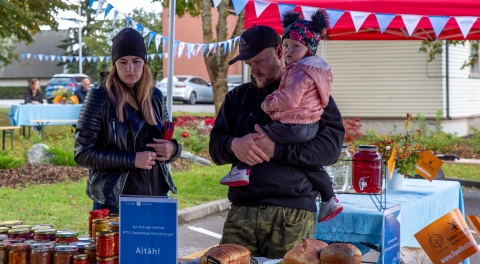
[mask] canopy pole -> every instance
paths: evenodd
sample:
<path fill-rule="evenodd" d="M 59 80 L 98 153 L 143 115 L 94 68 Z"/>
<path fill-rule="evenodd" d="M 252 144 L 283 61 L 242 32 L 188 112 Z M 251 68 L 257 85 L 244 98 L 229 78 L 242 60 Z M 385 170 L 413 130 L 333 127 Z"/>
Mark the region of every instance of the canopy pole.
<path fill-rule="evenodd" d="M 175 24 L 176 2 L 175 0 L 169 0 L 170 7 L 169 10 L 169 20 L 168 51 L 168 55 L 167 78 L 167 107 L 169 116 L 169 120 L 172 121 L 173 99 L 173 78 L 174 56 L 175 56 L 174 51 L 174 40 Z"/>
<path fill-rule="evenodd" d="M 322 54 L 321 56 L 325 61 L 326 57 L 326 41 L 324 38 L 322 41 L 321 39 L 322 49 Z"/>

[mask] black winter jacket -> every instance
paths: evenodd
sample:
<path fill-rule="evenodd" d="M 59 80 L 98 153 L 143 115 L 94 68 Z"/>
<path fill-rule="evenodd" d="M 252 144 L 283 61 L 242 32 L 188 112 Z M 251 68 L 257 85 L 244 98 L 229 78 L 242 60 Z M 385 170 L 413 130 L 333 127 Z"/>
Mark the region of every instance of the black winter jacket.
<path fill-rule="evenodd" d="M 89 168 L 89 176 L 87 184 L 86 193 L 93 201 L 112 206 L 119 206 L 119 196 L 122 192 L 130 170 L 135 169 L 135 161 L 136 153 L 128 150 L 133 148 L 134 139 L 124 137 L 129 134 L 136 136 L 145 122 L 130 125 L 126 122 L 117 122 L 114 106 L 109 101 L 105 86 L 91 89 L 87 94 L 80 113 L 76 129 L 74 154 L 76 163 L 80 166 Z M 162 93 L 157 89 L 153 89 L 153 106 L 157 124 L 161 124 L 169 118 Z M 171 191 L 176 194 L 176 188 L 165 163 L 160 163 L 161 170 Z M 180 144 L 174 138 L 172 142 L 177 145 L 177 152 L 167 163 L 173 162 L 179 157 L 182 149 Z M 162 125 L 157 125 L 160 134 Z M 130 134 L 130 126 L 133 128 Z"/>
<path fill-rule="evenodd" d="M 332 97 L 326 106 L 319 122 L 319 130 L 316 138 L 304 143 L 293 145 L 283 145 L 276 142 L 274 156 L 270 161 L 255 165 L 251 171 L 249 177 L 250 181 L 248 185 L 234 188 L 229 188 L 228 195 L 229 200 L 235 205 L 242 206 L 249 206 L 263 204 L 271 204 L 312 211 L 316 211 L 315 199 L 319 192 L 312 189 L 312 184 L 308 179 L 305 172 L 309 167 L 328 166 L 337 161 L 341 151 L 345 132 L 341 115 Z M 228 164 L 236 165 L 238 160 L 231 149 L 231 143 L 234 138 L 238 138 L 254 131 L 254 125 L 257 124 L 261 126 L 271 122 L 270 117 L 262 111 L 260 106 L 266 96 L 278 88 L 280 81 L 260 90 L 254 83 L 246 83 L 239 86 L 227 93 L 223 104 L 218 114 L 213 128 L 210 134 L 209 152 L 214 162 L 219 165 Z"/>

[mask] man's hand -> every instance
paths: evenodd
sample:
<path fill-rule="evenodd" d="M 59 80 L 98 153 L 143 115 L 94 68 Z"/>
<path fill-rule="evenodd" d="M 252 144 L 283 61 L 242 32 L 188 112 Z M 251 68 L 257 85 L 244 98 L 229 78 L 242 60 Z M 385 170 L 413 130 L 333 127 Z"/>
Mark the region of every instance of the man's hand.
<path fill-rule="evenodd" d="M 275 142 L 271 140 L 271 138 L 265 133 L 264 132 L 260 126 L 256 124 L 255 127 L 255 131 L 256 129 L 257 133 L 263 135 L 263 136 L 254 140 L 254 142 L 258 148 L 259 148 L 270 158 L 272 158 L 274 154 L 275 148 Z"/>
<path fill-rule="evenodd" d="M 265 134 L 251 133 L 243 137 L 234 139 L 231 144 L 231 148 L 237 158 L 241 161 L 251 166 L 261 163 L 265 161 L 269 161 L 269 157 L 255 144 L 255 140 L 262 138 Z"/>

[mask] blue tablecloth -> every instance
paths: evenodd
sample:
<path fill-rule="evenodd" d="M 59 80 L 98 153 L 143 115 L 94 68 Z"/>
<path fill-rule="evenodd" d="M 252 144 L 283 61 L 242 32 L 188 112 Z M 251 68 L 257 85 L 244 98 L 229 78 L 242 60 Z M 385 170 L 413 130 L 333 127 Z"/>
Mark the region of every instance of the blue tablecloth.
<path fill-rule="evenodd" d="M 38 104 L 27 104 L 23 105 L 12 105 L 9 112 L 9 116 L 10 122 L 12 126 L 35 126 L 39 124 L 28 122 L 28 120 L 77 120 L 82 106 L 81 104 L 74 105 L 50 104 L 46 105 Z M 58 125 L 63 123 L 51 123 L 51 125 Z M 65 124 L 71 124 L 70 122 Z"/>
<path fill-rule="evenodd" d="M 458 207 L 464 215 L 464 207 L 462 191 L 459 182 L 453 181 L 443 181 L 435 180 L 432 182 L 422 179 L 405 179 L 403 189 L 401 190 L 387 190 L 386 194 L 386 208 L 389 208 L 397 204 L 401 204 L 401 235 L 400 247 L 406 246 L 421 247 L 413 235 L 440 217 Z M 321 240 L 330 241 L 337 241 L 354 243 L 358 243 L 362 242 L 377 245 L 381 245 L 382 233 L 382 220 L 383 212 L 378 210 L 369 195 L 347 194 L 338 194 L 337 196 L 344 207 L 343 212 L 330 221 L 318 223 L 313 237 Z M 463 263 L 469 263 L 468 259 Z"/>

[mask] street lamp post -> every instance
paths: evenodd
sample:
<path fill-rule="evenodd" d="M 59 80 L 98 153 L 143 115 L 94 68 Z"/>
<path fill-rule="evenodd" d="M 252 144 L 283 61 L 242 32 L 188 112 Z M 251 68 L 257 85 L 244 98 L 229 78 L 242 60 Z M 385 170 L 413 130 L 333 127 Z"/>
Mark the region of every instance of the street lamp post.
<path fill-rule="evenodd" d="M 78 36 L 79 40 L 79 73 L 82 74 L 83 72 L 82 65 L 83 67 L 82 56 L 82 24 L 79 20 L 78 22 L 79 28 Z M 81 16 L 81 0 L 79 0 L 78 13 L 80 19 Z"/>

